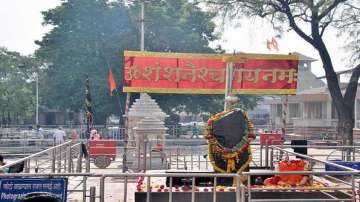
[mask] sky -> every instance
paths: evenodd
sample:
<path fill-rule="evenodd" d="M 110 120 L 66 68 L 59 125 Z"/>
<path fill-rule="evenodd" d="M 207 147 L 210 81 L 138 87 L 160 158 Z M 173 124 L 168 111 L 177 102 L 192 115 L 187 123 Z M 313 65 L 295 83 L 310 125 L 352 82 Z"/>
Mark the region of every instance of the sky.
<path fill-rule="evenodd" d="M 12 51 L 17 51 L 25 55 L 32 54 L 38 48 L 33 41 L 37 40 L 41 40 L 42 36 L 52 28 L 48 27 L 42 25 L 42 16 L 41 12 L 60 5 L 61 0 L 0 0 L 0 46 L 3 46 Z M 283 33 L 281 38 L 277 39 L 279 46 L 279 51 L 274 50 L 270 51 L 266 48 L 266 40 L 270 39 L 276 35 L 275 31 L 272 28 L 271 24 L 264 20 L 254 19 L 248 19 L 240 22 L 240 24 L 228 24 L 224 26 L 219 26 L 217 32 L 221 34 L 221 39 L 211 44 L 213 46 L 219 44 L 229 53 L 237 52 L 260 53 L 287 54 L 290 52 L 299 52 L 303 54 L 319 60 L 319 57 L 316 50 L 292 31 Z M 335 70 L 342 70 L 346 68 L 348 64 L 346 59 L 347 54 L 342 47 L 344 44 L 344 40 L 336 36 L 336 31 L 332 29 L 328 29 L 324 36 L 324 40 L 327 45 L 333 60 Z M 312 67 L 312 71 L 319 76 L 324 75 L 320 61 L 314 63 Z"/>

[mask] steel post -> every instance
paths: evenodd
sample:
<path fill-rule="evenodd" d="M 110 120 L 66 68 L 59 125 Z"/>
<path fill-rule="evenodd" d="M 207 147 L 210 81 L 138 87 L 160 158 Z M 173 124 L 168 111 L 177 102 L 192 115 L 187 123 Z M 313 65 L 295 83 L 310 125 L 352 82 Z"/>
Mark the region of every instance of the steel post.
<path fill-rule="evenodd" d="M 274 161 L 273 163 L 274 159 L 274 152 L 273 148 L 271 148 L 270 155 L 270 167 L 273 168 L 274 168 Z"/>
<path fill-rule="evenodd" d="M 201 158 L 199 154 L 198 156 L 198 170 L 202 169 L 201 168 Z"/>
<path fill-rule="evenodd" d="M 152 145 L 150 142 L 149 147 L 149 168 L 151 171 L 152 167 L 152 146 L 150 145 Z"/>
<path fill-rule="evenodd" d="M 172 202 L 172 195 L 173 181 L 173 177 L 170 177 L 170 181 L 169 184 L 170 182 L 169 193 L 169 202 Z"/>
<path fill-rule="evenodd" d="M 213 187 L 213 202 L 216 202 L 217 201 L 216 197 L 217 199 L 216 193 L 217 181 L 217 177 L 214 177 L 213 180 L 214 180 Z"/>
<path fill-rule="evenodd" d="M 91 186 L 90 189 L 90 194 L 89 199 L 90 197 L 90 202 L 95 202 L 96 200 L 96 187 L 95 186 Z"/>
<path fill-rule="evenodd" d="M 127 196 L 128 184 L 128 178 L 126 175 L 124 178 L 124 194 L 123 192 L 124 196 L 123 195 L 124 202 L 128 201 L 127 200 Z"/>
<path fill-rule="evenodd" d="M 104 176 L 100 178 L 100 202 L 105 202 L 104 196 L 105 194 L 105 178 Z"/>
<path fill-rule="evenodd" d="M 195 177 L 192 177 L 192 188 L 191 197 L 191 201 L 193 202 L 197 201 L 195 199 Z"/>
<path fill-rule="evenodd" d="M 241 200 L 240 195 L 241 197 L 240 192 L 240 176 L 236 176 L 238 177 L 232 178 L 235 180 L 236 186 L 236 202 L 241 202 Z"/>
<path fill-rule="evenodd" d="M 262 156 L 263 151 L 261 150 L 263 150 L 263 146 L 261 144 L 260 146 L 260 167 L 264 166 L 263 165 L 263 161 L 262 163 L 263 159 L 262 161 L 263 158 L 263 154 Z"/>
<path fill-rule="evenodd" d="M 88 155 L 86 158 L 86 172 L 89 173 L 90 171 L 90 159 Z"/>
<path fill-rule="evenodd" d="M 248 202 L 251 202 L 251 182 L 250 184 L 251 180 L 251 176 L 249 175 L 248 175 Z"/>
<path fill-rule="evenodd" d="M 147 169 L 147 152 L 146 154 L 147 150 L 147 141 L 144 141 L 143 148 L 143 170 L 146 171 Z"/>
<path fill-rule="evenodd" d="M 55 168 L 56 162 L 55 164 L 56 158 L 55 150 L 54 148 L 51 152 L 51 159 L 52 163 L 51 161 L 52 164 L 51 165 L 52 173 L 55 173 Z"/>
<path fill-rule="evenodd" d="M 151 184 L 150 180 L 150 176 L 148 176 L 147 179 L 147 189 L 146 202 L 150 202 L 150 196 L 151 198 L 150 194 L 150 190 L 151 192 L 150 188 L 150 184 Z"/>
<path fill-rule="evenodd" d="M 241 202 L 245 202 L 245 187 L 242 183 L 240 189 L 241 187 Z"/>
<path fill-rule="evenodd" d="M 83 202 L 86 202 L 87 186 L 87 176 L 83 176 L 83 191 L 82 189 L 83 194 L 82 199 L 83 197 Z"/>
<path fill-rule="evenodd" d="M 270 165 L 268 164 L 269 158 L 268 160 L 269 156 L 269 146 L 270 145 L 266 144 L 265 149 L 265 167 L 268 167 Z"/>
<path fill-rule="evenodd" d="M 71 149 L 71 143 L 70 146 L 68 148 L 68 158 L 69 156 L 68 161 L 68 168 L 67 172 L 70 173 L 72 172 L 72 163 L 73 165 L 72 158 L 72 150 L 71 152 L 72 147 Z"/>

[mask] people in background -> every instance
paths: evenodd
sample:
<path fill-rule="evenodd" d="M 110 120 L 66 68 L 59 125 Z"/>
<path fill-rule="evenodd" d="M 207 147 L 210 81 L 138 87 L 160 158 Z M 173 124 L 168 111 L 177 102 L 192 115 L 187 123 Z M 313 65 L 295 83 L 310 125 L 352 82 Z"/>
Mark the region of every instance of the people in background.
<path fill-rule="evenodd" d="M 73 129 L 71 133 L 71 137 L 72 141 L 77 141 L 79 139 L 79 135 L 76 130 L 77 129 Z"/>
<path fill-rule="evenodd" d="M 66 138 L 66 134 L 62 127 L 59 127 L 54 133 L 53 135 L 54 143 L 57 145 L 64 143 Z"/>
<path fill-rule="evenodd" d="M 5 165 L 6 164 L 4 160 L 4 158 L 0 153 L 0 167 Z M 4 170 L 0 169 L 0 174 L 3 173 L 5 173 Z"/>
<path fill-rule="evenodd" d="M 4 166 L 5 165 L 4 158 L 1 154 L 0 156 L 0 166 Z"/>
<path fill-rule="evenodd" d="M 97 130 L 96 129 L 92 129 L 90 132 L 90 139 L 93 140 L 100 140 L 101 138 L 101 137 Z"/>
<path fill-rule="evenodd" d="M 196 123 L 194 123 L 192 129 L 192 134 L 191 138 L 199 138 L 199 135 L 198 137 L 199 133 Z"/>
<path fill-rule="evenodd" d="M 39 139 L 43 139 L 44 137 L 44 131 L 42 127 L 38 124 L 36 125 L 36 129 Z"/>

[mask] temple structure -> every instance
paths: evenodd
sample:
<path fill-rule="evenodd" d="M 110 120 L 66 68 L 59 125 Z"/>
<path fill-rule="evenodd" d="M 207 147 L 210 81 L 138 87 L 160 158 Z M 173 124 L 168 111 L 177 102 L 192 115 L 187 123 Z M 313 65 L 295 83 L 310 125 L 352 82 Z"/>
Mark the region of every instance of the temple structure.
<path fill-rule="evenodd" d="M 138 126 L 138 123 L 142 120 L 147 117 L 157 119 L 162 122 L 162 126 L 160 127 L 165 127 L 164 124 L 165 118 L 169 116 L 168 115 L 164 113 L 154 99 L 152 99 L 149 95 L 145 93 L 141 93 L 140 98 L 135 100 L 135 101 L 129 110 L 128 119 L 129 140 L 133 143 L 137 139 L 135 136 L 134 128 Z"/>

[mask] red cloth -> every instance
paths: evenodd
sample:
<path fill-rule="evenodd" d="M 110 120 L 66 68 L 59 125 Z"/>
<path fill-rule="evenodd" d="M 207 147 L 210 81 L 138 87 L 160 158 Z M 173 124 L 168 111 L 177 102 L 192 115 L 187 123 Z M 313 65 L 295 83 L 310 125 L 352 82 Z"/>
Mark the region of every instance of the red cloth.
<path fill-rule="evenodd" d="M 305 167 L 305 161 L 301 160 L 293 160 L 289 161 L 283 161 L 279 162 L 279 170 L 280 172 L 297 171 L 304 171 Z M 300 182 L 303 176 L 301 175 L 279 175 L 279 176 L 281 180 L 282 181 L 291 185 L 295 185 Z"/>

